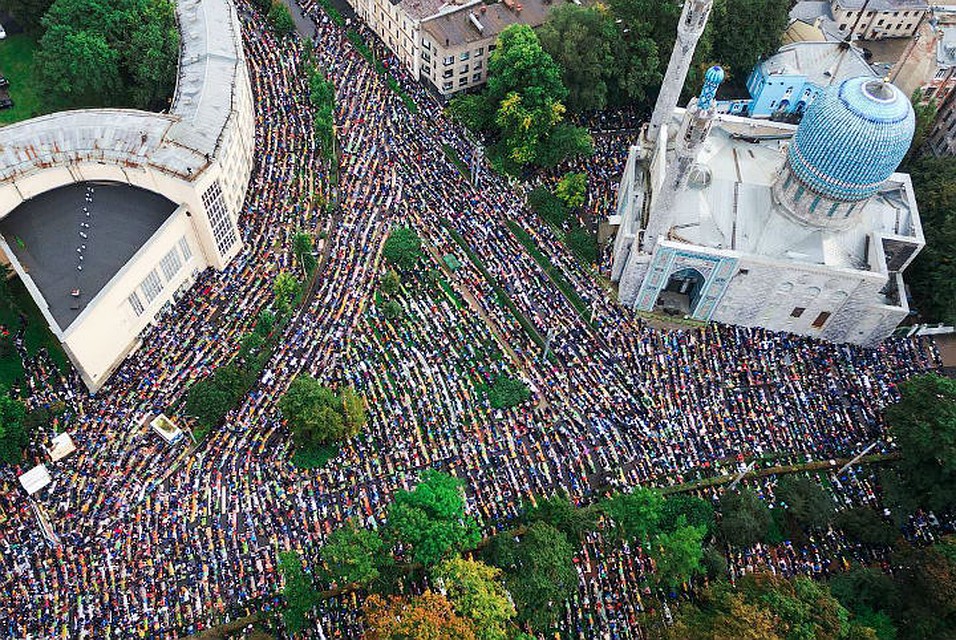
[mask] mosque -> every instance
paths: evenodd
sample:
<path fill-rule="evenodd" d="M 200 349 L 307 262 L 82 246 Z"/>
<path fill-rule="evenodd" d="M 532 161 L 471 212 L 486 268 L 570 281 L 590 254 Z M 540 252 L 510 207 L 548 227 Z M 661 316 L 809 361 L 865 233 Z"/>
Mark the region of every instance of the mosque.
<path fill-rule="evenodd" d="M 707 21 L 713 0 L 686 0 L 679 25 L 677 41 L 653 116 L 636 145 L 631 148 L 610 225 L 617 229 L 613 251 L 612 279 L 618 283 L 620 302 L 632 308 L 819 337 L 830 341 L 874 345 L 888 336 L 909 313 L 902 275 L 925 243 L 910 177 L 895 171 L 908 150 L 916 123 L 910 101 L 894 86 L 871 76 L 850 78 L 824 91 L 808 108 L 799 126 L 718 114 L 715 95 L 725 73 L 717 66 L 708 70 L 700 96 L 685 109 L 675 108 L 698 39 Z"/>

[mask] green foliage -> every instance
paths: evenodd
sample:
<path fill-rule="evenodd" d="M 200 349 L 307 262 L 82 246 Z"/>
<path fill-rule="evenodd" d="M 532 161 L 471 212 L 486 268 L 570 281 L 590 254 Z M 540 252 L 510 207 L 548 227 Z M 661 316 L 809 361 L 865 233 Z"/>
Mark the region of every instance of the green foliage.
<path fill-rule="evenodd" d="M 662 531 L 674 531 L 679 525 L 679 519 L 683 518 L 686 524 L 690 526 L 703 526 L 707 535 L 714 530 L 715 520 L 714 510 L 711 503 L 698 497 L 682 494 L 675 494 L 666 497 L 660 513 L 659 526 Z"/>
<path fill-rule="evenodd" d="M 251 0 L 253 5 L 258 9 L 261 14 L 267 14 L 271 8 L 274 0 Z"/>
<path fill-rule="evenodd" d="M 823 529 L 833 520 L 834 506 L 832 499 L 819 484 L 806 475 L 788 474 L 780 479 L 776 492 L 776 496 L 779 502 L 785 505 L 787 515 L 800 526 L 812 529 Z"/>
<path fill-rule="evenodd" d="M 313 253 L 313 241 L 312 236 L 304 232 L 297 232 L 293 238 L 293 252 L 303 271 L 306 276 L 310 275 L 317 265 L 317 261 Z"/>
<path fill-rule="evenodd" d="M 260 313 L 257 319 L 254 330 L 260 337 L 265 338 L 271 334 L 275 326 L 276 318 L 274 314 L 267 309 L 263 309 Z"/>
<path fill-rule="evenodd" d="M 728 566 L 726 558 L 720 551 L 711 546 L 707 546 L 704 550 L 701 560 L 701 567 L 708 579 L 712 581 L 715 580 L 725 578 L 728 570 Z"/>
<path fill-rule="evenodd" d="M 339 587 L 354 583 L 360 586 L 365 586 L 379 578 L 381 563 L 391 561 L 391 557 L 387 552 L 385 545 L 378 533 L 355 525 L 351 520 L 333 531 L 321 549 L 321 557 L 327 568 L 332 582 Z"/>
<path fill-rule="evenodd" d="M 615 54 L 615 72 L 609 83 L 610 102 L 615 105 L 634 103 L 646 105 L 662 78 L 674 43 L 678 20 L 681 10 L 677 0 L 610 0 L 609 9 L 618 29 L 617 42 L 611 46 Z"/>
<path fill-rule="evenodd" d="M 465 515 L 462 482 L 455 477 L 432 470 L 426 470 L 422 474 L 420 483 L 411 491 L 398 491 L 388 509 L 388 528 L 396 540 L 409 547 L 414 560 L 428 566 L 434 565 L 462 550 L 473 548 L 480 538 L 477 524 L 473 518 Z"/>
<path fill-rule="evenodd" d="M 335 89 L 333 83 L 318 69 L 312 68 L 309 73 L 310 99 L 314 112 L 314 129 L 317 140 L 327 159 L 333 159 L 335 151 Z"/>
<path fill-rule="evenodd" d="M 450 101 L 447 111 L 449 116 L 474 132 L 491 131 L 494 125 L 494 105 L 490 104 L 485 94 L 458 94 Z"/>
<path fill-rule="evenodd" d="M 310 578 L 303 570 L 301 561 L 297 553 L 291 551 L 279 553 L 279 568 L 283 578 L 284 585 L 282 593 L 283 598 L 282 617 L 287 628 L 293 635 L 306 627 L 308 615 L 318 601 L 318 594 L 313 586 Z"/>
<path fill-rule="evenodd" d="M 53 101 L 65 107 L 100 106 L 131 106 L 144 109 L 163 108 L 174 87 L 179 49 L 179 37 L 173 4 L 170 0 L 55 0 L 41 21 L 45 28 L 35 60 L 37 73 Z"/>
<path fill-rule="evenodd" d="M 908 165 L 921 156 L 922 148 L 936 120 L 938 106 L 935 100 L 930 100 L 924 103 L 922 99 L 922 90 L 918 89 L 912 94 L 911 101 L 915 117 L 915 126 L 914 135 L 907 153 L 902 164 L 902 171 L 908 171 Z"/>
<path fill-rule="evenodd" d="M 659 490 L 645 487 L 637 487 L 630 493 L 619 493 L 599 503 L 599 507 L 604 514 L 612 520 L 617 537 L 624 540 L 635 541 L 642 544 L 650 540 L 658 531 L 664 503 L 664 499 Z"/>
<path fill-rule="evenodd" d="M 536 505 L 528 508 L 526 512 L 526 519 L 529 523 L 540 522 L 547 523 L 565 535 L 570 542 L 581 542 L 587 533 L 595 531 L 597 527 L 598 512 L 590 507 L 578 507 L 571 503 L 566 494 L 561 493 L 548 498 L 537 498 Z"/>
<path fill-rule="evenodd" d="M 202 437 L 206 432 L 222 423 L 226 415 L 239 401 L 248 387 L 248 381 L 240 368 L 232 364 L 227 364 L 216 369 L 208 376 L 197 381 L 188 389 L 184 412 L 195 418 L 200 426 L 197 437 Z"/>
<path fill-rule="evenodd" d="M 273 289 L 275 297 L 275 307 L 278 314 L 282 316 L 289 312 L 295 299 L 298 295 L 300 290 L 300 285 L 297 279 L 291 273 L 283 271 L 277 275 L 273 284 Z"/>
<path fill-rule="evenodd" d="M 402 226 L 393 229 L 386 240 L 383 249 L 383 254 L 386 260 L 397 269 L 407 271 L 415 267 L 422 254 L 422 240 L 411 228 Z"/>
<path fill-rule="evenodd" d="M 585 202 L 587 187 L 587 174 L 579 172 L 569 172 L 564 175 L 558 183 L 555 192 L 556 197 L 560 199 L 568 208 L 573 209 L 582 206 Z"/>
<path fill-rule="evenodd" d="M 728 544 L 743 547 L 749 547 L 765 539 L 770 528 L 771 518 L 767 505 L 751 489 L 743 488 L 738 491 L 727 491 L 721 495 L 719 506 L 721 517 L 718 530 L 722 539 Z"/>
<path fill-rule="evenodd" d="M 899 532 L 884 520 L 874 509 L 864 506 L 859 506 L 839 512 L 834 520 L 834 526 L 844 532 L 850 540 L 873 546 L 890 546 L 899 536 Z"/>
<path fill-rule="evenodd" d="M 539 186 L 530 192 L 528 196 L 528 203 L 531 208 L 543 218 L 551 224 L 559 227 L 562 226 L 567 219 L 568 213 L 566 206 L 561 200 L 545 187 Z"/>
<path fill-rule="evenodd" d="M 956 381 L 931 373 L 910 378 L 901 384 L 902 400 L 886 408 L 886 420 L 903 456 L 899 466 L 902 478 L 912 494 L 921 504 L 937 511 L 945 511 L 956 506 L 956 410 Z"/>
<path fill-rule="evenodd" d="M 856 614 L 861 615 L 871 612 L 880 611 L 895 611 L 900 606 L 900 594 L 897 586 L 891 578 L 878 569 L 857 566 L 846 572 L 838 574 L 830 579 L 829 584 L 831 591 L 844 607 Z"/>
<path fill-rule="evenodd" d="M 5 388 L 0 387 L 0 460 L 14 465 L 20 461 L 34 431 L 26 421 L 26 409 L 21 401 L 10 396 Z"/>
<path fill-rule="evenodd" d="M 0 11 L 10 14 L 26 31 L 35 32 L 39 30 L 41 26 L 41 19 L 52 4 L 54 0 L 0 0 Z"/>
<path fill-rule="evenodd" d="M 659 584 L 673 588 L 687 581 L 702 570 L 703 548 L 703 540 L 706 534 L 706 526 L 687 526 L 685 518 L 681 515 L 678 519 L 678 525 L 672 532 L 662 532 L 656 535 L 651 546 L 650 554 L 655 562 L 655 577 Z"/>
<path fill-rule="evenodd" d="M 529 400 L 532 395 L 527 385 L 522 381 L 503 374 L 497 377 L 494 382 L 488 390 L 488 396 L 491 406 L 496 409 L 508 409 L 519 405 Z"/>
<path fill-rule="evenodd" d="M 570 251 L 584 264 L 593 264 L 598 261 L 599 253 L 596 234 L 590 232 L 580 226 L 576 226 L 565 235 L 564 240 Z"/>
<path fill-rule="evenodd" d="M 389 299 L 381 301 L 380 306 L 383 317 L 391 321 L 399 320 L 403 315 L 404 311 L 401 305 L 397 300 L 392 299 Z"/>
<path fill-rule="evenodd" d="M 573 563 L 574 551 L 564 534 L 544 522 L 536 522 L 530 526 L 517 542 L 512 534 L 506 532 L 493 537 L 485 552 L 490 563 L 502 569 L 505 575 L 505 582 L 517 609 L 519 622 L 528 623 L 538 632 L 546 632 L 563 606 L 564 602 L 577 588 L 577 575 Z"/>
<path fill-rule="evenodd" d="M 515 607 L 509 599 L 509 595 L 501 582 L 501 571 L 478 561 L 454 558 L 440 563 L 431 571 L 433 578 L 440 581 L 457 614 L 472 621 L 477 640 L 508 640 L 509 635 L 507 629 L 509 622 L 516 614 Z"/>
<path fill-rule="evenodd" d="M 339 395 L 310 376 L 300 374 L 292 382 L 278 404 L 283 417 L 287 421 L 292 431 L 295 445 L 306 450 L 343 441 L 355 436 L 365 424 L 364 401 L 354 390 L 347 388 Z"/>
<path fill-rule="evenodd" d="M 789 23 L 789 4 L 773 0 L 718 0 L 715 4 L 711 19 L 714 28 L 713 55 L 728 72 L 743 82 L 747 77 L 759 59 L 774 54 L 781 45 L 781 38 Z"/>
<path fill-rule="evenodd" d="M 903 544 L 893 555 L 892 563 L 903 602 L 894 615 L 899 629 L 905 632 L 905 638 L 929 638 L 942 640 L 952 638 L 952 632 L 956 627 L 956 560 L 956 554 L 949 552 L 953 547 L 952 539 L 945 540 L 929 547 L 915 548 Z"/>
<path fill-rule="evenodd" d="M 340 27 L 345 27 L 345 19 L 342 15 L 329 0 L 318 0 L 318 4 L 322 7 L 323 11 L 329 16 L 333 23 Z"/>
<path fill-rule="evenodd" d="M 906 168 L 910 173 L 926 240 L 926 245 L 906 272 L 906 279 L 911 288 L 914 300 L 912 305 L 923 319 L 956 324 L 956 264 L 952 249 L 956 244 L 956 157 L 934 158 L 926 157 L 908 163 Z"/>
<path fill-rule="evenodd" d="M 282 2 L 278 0 L 274 0 L 268 14 L 268 20 L 273 30 L 278 36 L 283 37 L 291 35 L 295 32 L 296 26 L 293 18 L 287 6 Z"/>
<path fill-rule="evenodd" d="M 379 290 L 383 295 L 390 296 L 397 292 L 401 283 L 401 279 L 398 273 L 394 269 L 390 269 L 379 278 Z"/>

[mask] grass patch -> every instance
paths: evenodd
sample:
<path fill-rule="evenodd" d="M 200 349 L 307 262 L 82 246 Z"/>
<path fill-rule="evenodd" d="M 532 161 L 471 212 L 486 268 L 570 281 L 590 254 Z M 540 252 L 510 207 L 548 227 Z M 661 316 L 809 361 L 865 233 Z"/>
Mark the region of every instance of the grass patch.
<path fill-rule="evenodd" d="M 329 16 L 333 23 L 340 27 L 345 26 L 345 20 L 341 13 L 335 8 L 329 0 L 318 0 L 318 3 L 325 13 Z"/>
<path fill-rule="evenodd" d="M 0 353 L 0 384 L 8 386 L 24 375 L 22 363 L 13 344 L 13 339 L 20 326 L 20 313 L 26 317 L 26 325 L 24 333 L 24 346 L 30 356 L 34 356 L 44 347 L 62 372 L 68 369 L 68 360 L 59 342 L 50 330 L 46 320 L 34 302 L 22 281 L 18 277 L 8 281 L 13 305 L 0 304 L 0 323 L 9 330 L 10 336 L 1 339 L 9 342 L 9 348 Z"/>
<path fill-rule="evenodd" d="M 297 468 L 304 469 L 314 469 L 322 467 L 339 452 L 339 445 L 334 444 L 305 449 L 297 447 L 292 458 L 293 463 Z"/>
<path fill-rule="evenodd" d="M 471 181 L 471 174 L 469 169 L 465 162 L 461 158 L 456 149 L 447 143 L 442 143 L 442 149 L 445 155 L 448 159 L 459 171 L 467 180 Z"/>
<path fill-rule="evenodd" d="M 38 46 L 36 40 L 26 34 L 18 34 L 9 36 L 0 42 L 0 73 L 10 81 L 9 93 L 15 104 L 13 108 L 0 111 L 0 125 L 8 124 L 28 119 L 47 112 L 33 69 L 33 59 Z"/>
<path fill-rule="evenodd" d="M 508 220 L 506 224 L 522 245 L 526 248 L 533 258 L 548 275 L 577 311 L 579 315 L 586 324 L 590 325 L 590 310 L 588 306 L 573 287 L 566 279 L 561 271 L 555 267 L 547 257 L 538 248 L 532 237 L 514 221 Z"/>

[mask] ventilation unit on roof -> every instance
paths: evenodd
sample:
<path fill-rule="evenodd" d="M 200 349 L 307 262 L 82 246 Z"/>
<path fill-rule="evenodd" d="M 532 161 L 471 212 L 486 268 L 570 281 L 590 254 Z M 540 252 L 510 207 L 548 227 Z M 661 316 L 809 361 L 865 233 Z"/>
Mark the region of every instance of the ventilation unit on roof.
<path fill-rule="evenodd" d="M 479 20 L 477 16 L 473 12 L 469 12 L 469 20 L 478 31 L 479 33 L 484 34 L 484 26 Z"/>

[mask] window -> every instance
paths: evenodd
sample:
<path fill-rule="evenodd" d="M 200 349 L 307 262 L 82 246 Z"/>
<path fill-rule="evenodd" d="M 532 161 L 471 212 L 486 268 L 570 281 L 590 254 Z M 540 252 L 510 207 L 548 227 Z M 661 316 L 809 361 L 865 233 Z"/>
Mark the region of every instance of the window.
<path fill-rule="evenodd" d="M 187 239 L 184 235 L 178 242 L 178 246 L 184 260 L 187 261 L 192 258 L 192 252 Z"/>
<path fill-rule="evenodd" d="M 488 46 L 488 52 L 490 53 L 494 51 L 496 47 L 496 45 L 494 44 L 492 44 Z"/>
<path fill-rule="evenodd" d="M 134 313 L 137 317 L 141 315 L 144 311 L 144 307 L 139 297 L 134 290 L 128 297 L 128 301 Z"/>
<path fill-rule="evenodd" d="M 795 192 L 794 202 L 799 202 L 802 198 L 805 193 L 805 189 L 803 185 L 799 185 Z"/>
<path fill-rule="evenodd" d="M 473 67 L 475 71 L 482 69 L 483 65 L 484 64 L 480 61 L 474 63 Z"/>
<path fill-rule="evenodd" d="M 480 57 L 484 55 L 484 47 L 480 47 L 476 50 L 475 55 L 476 57 Z"/>
<path fill-rule="evenodd" d="M 453 64 L 454 62 L 454 56 L 446 56 L 443 60 L 443 65 L 445 66 L 449 66 Z"/>
<path fill-rule="evenodd" d="M 877 22 L 877 26 L 882 26 L 884 24 L 884 20 L 882 19 L 881 19 Z"/>
<path fill-rule="evenodd" d="M 445 78 L 451 78 L 453 75 L 453 70 L 451 69 L 447 69 L 443 72 L 442 77 Z"/>
<path fill-rule="evenodd" d="M 790 316 L 794 318 L 798 318 L 802 316 L 806 309 L 801 307 L 795 307 L 792 311 L 790 315 Z"/>
<path fill-rule="evenodd" d="M 162 292 L 162 281 L 154 268 L 142 282 L 140 287 L 148 303 L 150 303 Z"/>
<path fill-rule="evenodd" d="M 442 86 L 443 90 L 449 90 L 453 88 L 453 82 L 451 81 L 446 81 L 448 82 L 444 82 Z"/>
<path fill-rule="evenodd" d="M 464 61 L 469 60 L 470 56 L 470 52 L 468 51 L 464 51 L 466 52 L 462 52 L 459 56 L 459 61 Z"/>
<path fill-rule="evenodd" d="M 811 326 L 816 329 L 822 328 L 827 321 L 830 316 L 830 312 L 821 312 L 814 321 Z"/>
<path fill-rule="evenodd" d="M 481 81 L 481 74 L 479 73 L 474 73 L 472 77 L 472 82 L 476 82 L 476 83 Z"/>
<path fill-rule="evenodd" d="M 427 51 L 431 49 L 431 45 L 429 41 L 428 40 L 423 38 L 422 41 L 422 45 L 423 49 Z"/>
<path fill-rule="evenodd" d="M 822 199 L 818 196 L 812 200 L 812 201 L 809 209 L 810 213 L 816 212 L 815 211 L 821 200 Z"/>
<path fill-rule="evenodd" d="M 217 179 L 202 195 L 202 201 L 205 208 L 219 253 L 224 254 L 236 243 L 237 237 L 231 221 L 226 210 L 219 183 Z"/>
<path fill-rule="evenodd" d="M 459 87 L 463 87 L 467 85 L 468 83 L 468 79 L 466 75 L 465 77 L 461 77 L 459 80 Z"/>
<path fill-rule="evenodd" d="M 840 23 L 839 29 L 840 31 L 844 31 L 846 30 L 847 24 L 846 23 L 842 23 L 841 25 Z"/>
<path fill-rule="evenodd" d="M 827 216 L 832 218 L 835 214 L 839 207 L 839 203 L 835 203 L 830 206 Z"/>
<path fill-rule="evenodd" d="M 423 52 L 422 55 L 422 59 L 427 63 L 431 61 L 431 56 L 427 52 Z"/>
<path fill-rule="evenodd" d="M 470 68 L 468 64 L 465 64 L 459 68 L 459 73 L 461 74 L 465 74 L 469 72 Z"/>
<path fill-rule="evenodd" d="M 175 246 L 160 260 L 160 266 L 164 277 L 168 282 L 174 277 L 181 267 L 182 263 L 178 250 Z"/>

